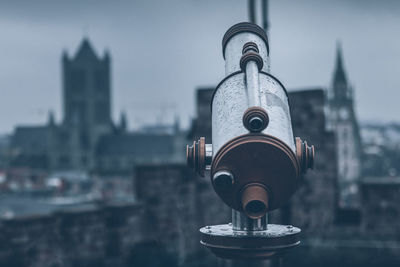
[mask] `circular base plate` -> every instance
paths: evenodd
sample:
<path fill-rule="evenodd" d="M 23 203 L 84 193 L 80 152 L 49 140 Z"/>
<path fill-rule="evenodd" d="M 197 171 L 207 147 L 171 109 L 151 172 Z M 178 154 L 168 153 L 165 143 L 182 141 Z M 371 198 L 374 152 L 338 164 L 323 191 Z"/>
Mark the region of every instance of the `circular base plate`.
<path fill-rule="evenodd" d="M 201 244 L 207 247 L 218 257 L 232 259 L 265 259 L 285 250 L 296 246 L 300 243 L 299 236 L 301 231 L 299 228 L 288 225 L 282 225 L 268 224 L 267 230 L 261 231 L 234 231 L 231 224 L 207 226 L 200 229 L 201 235 Z"/>

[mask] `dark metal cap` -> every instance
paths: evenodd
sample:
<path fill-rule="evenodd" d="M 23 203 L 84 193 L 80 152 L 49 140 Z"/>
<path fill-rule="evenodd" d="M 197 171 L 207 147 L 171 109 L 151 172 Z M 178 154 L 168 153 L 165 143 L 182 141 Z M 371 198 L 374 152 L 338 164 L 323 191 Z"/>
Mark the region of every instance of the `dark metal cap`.
<path fill-rule="evenodd" d="M 267 53 L 269 54 L 269 44 L 267 35 L 263 28 L 253 23 L 246 22 L 242 22 L 232 26 L 232 27 L 228 29 L 223 38 L 222 43 L 222 49 L 224 59 L 225 57 L 225 48 L 228 42 L 231 38 L 237 34 L 244 32 L 250 32 L 255 34 L 262 38 L 266 45 L 267 49 Z"/>

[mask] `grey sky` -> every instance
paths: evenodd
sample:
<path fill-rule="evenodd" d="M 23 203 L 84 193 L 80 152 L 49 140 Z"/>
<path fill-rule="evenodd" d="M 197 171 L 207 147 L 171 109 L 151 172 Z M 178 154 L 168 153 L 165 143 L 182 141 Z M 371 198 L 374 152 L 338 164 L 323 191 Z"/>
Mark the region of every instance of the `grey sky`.
<path fill-rule="evenodd" d="M 112 57 L 113 97 L 113 115 L 116 120 L 121 109 L 127 112 L 131 129 L 141 124 L 158 120 L 171 121 L 175 113 L 179 114 L 184 125 L 188 125 L 189 118 L 194 116 L 194 91 L 196 87 L 216 84 L 225 76 L 221 51 L 221 40 L 224 33 L 230 26 L 238 22 L 247 20 L 247 1 L 242 0 L 206 1 L 202 0 L 136 1 L 101 0 L 93 1 L 66 1 L 44 0 L 28 1 L 15 0 L 11 1 L 0 1 L 0 133 L 10 132 L 16 124 L 28 124 L 45 123 L 48 110 L 54 110 L 59 121 L 61 117 L 61 78 L 60 59 L 63 48 L 67 50 L 70 55 L 74 54 L 83 36 L 88 35 L 99 55 L 109 48 Z M 270 28 L 272 72 L 290 89 L 324 86 L 329 86 L 334 65 L 336 39 L 342 40 L 345 67 L 349 78 L 355 89 L 357 114 L 363 120 L 400 121 L 399 97 L 400 99 L 400 1 L 390 0 L 375 1 L 371 0 L 270 0 Z"/>

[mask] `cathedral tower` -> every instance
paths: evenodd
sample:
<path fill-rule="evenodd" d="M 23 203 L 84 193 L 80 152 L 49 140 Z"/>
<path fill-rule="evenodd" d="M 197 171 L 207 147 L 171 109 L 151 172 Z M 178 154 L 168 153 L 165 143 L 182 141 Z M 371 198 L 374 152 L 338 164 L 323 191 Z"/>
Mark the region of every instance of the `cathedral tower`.
<path fill-rule="evenodd" d="M 75 56 L 70 60 L 65 52 L 63 56 L 63 83 L 64 105 L 64 124 L 70 124 L 75 120 L 77 120 L 82 129 L 97 126 L 107 126 L 111 123 L 110 78 L 110 59 L 107 52 L 103 58 L 98 58 L 86 37 L 82 42 Z"/>
<path fill-rule="evenodd" d="M 98 57 L 92 47 L 88 39 L 84 38 L 77 52 L 74 57 L 69 58 L 66 52 L 62 56 L 63 80 L 63 103 L 64 117 L 62 126 L 70 132 L 76 132 L 78 135 L 78 144 L 74 145 L 81 155 L 82 161 L 87 161 L 86 166 L 90 167 L 90 162 L 93 157 L 94 148 L 100 136 L 112 132 L 111 105 L 110 57 L 107 51 L 102 58 Z"/>
<path fill-rule="evenodd" d="M 359 205 L 359 189 L 358 185 L 361 173 L 361 146 L 359 129 L 354 109 L 353 90 L 348 81 L 344 69 L 342 52 L 340 44 L 337 45 L 336 62 L 331 89 L 329 93 L 330 115 L 331 119 L 330 123 L 334 131 L 336 141 L 338 180 L 339 193 L 338 197 L 339 203 L 339 208 L 346 209 L 357 209 Z"/>

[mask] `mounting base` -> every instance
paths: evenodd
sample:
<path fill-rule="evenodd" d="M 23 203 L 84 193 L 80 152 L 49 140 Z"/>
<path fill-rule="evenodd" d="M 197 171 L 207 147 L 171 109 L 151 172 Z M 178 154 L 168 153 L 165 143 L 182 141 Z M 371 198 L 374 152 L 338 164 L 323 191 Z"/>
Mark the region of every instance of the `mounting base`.
<path fill-rule="evenodd" d="M 224 224 L 222 225 L 206 226 L 200 229 L 201 235 L 201 239 L 200 243 L 210 249 L 217 257 L 231 259 L 266 259 L 271 257 L 290 248 L 292 248 L 300 244 L 299 235 L 301 231 L 299 228 L 288 225 L 284 225 L 268 224 L 267 230 L 257 231 L 238 231 L 232 229 L 232 224 Z"/>

